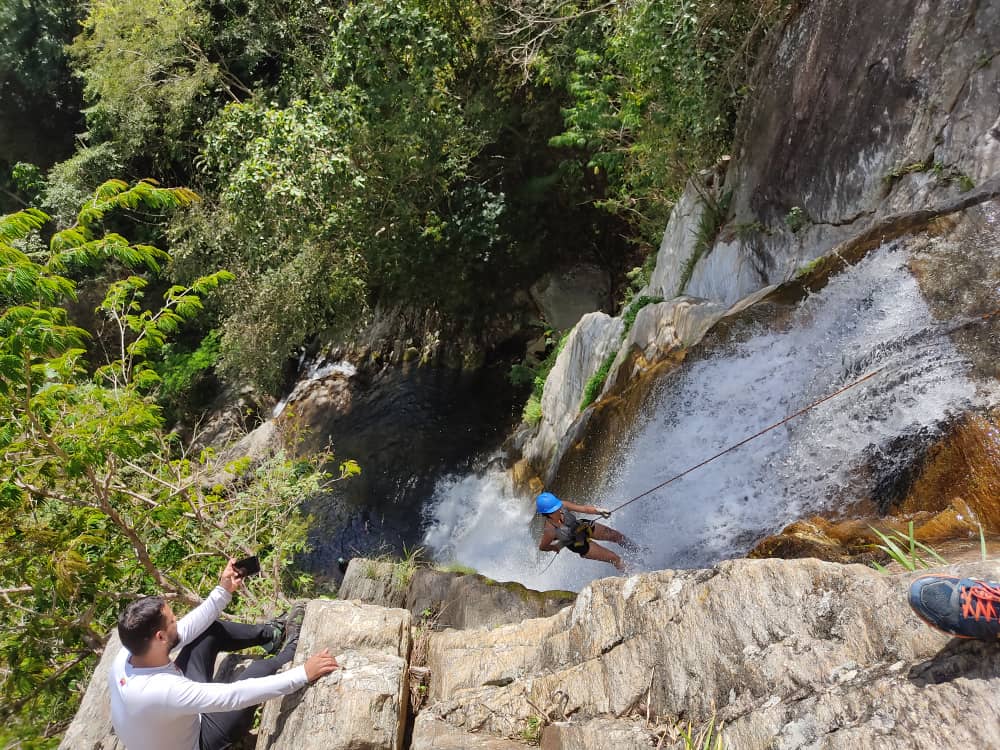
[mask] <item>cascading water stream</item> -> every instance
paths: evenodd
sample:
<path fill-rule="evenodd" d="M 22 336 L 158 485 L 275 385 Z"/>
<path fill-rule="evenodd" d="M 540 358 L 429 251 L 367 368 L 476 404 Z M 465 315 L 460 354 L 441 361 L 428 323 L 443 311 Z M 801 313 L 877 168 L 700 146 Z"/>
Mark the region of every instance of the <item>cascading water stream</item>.
<path fill-rule="evenodd" d="M 610 507 L 627 500 L 880 366 L 885 370 L 876 377 L 614 514 L 610 523 L 634 539 L 645 550 L 635 564 L 638 570 L 704 566 L 746 553 L 757 540 L 805 514 L 868 496 L 873 482 L 863 469 L 873 461 L 891 460 L 890 442 L 935 428 L 974 403 L 977 389 L 966 374 L 968 367 L 939 322 L 935 321 L 907 264 L 907 254 L 888 244 L 830 281 L 823 290 L 802 302 L 781 331 L 765 330 L 715 350 L 709 357 L 686 363 L 663 379 L 623 447 L 615 471 L 586 498 L 567 498 Z M 594 578 L 613 574 L 611 567 L 563 552 L 543 575 L 552 554 L 536 551 L 538 529 L 532 526 L 533 501 L 515 493 L 505 473 L 490 470 L 482 474 L 450 477 L 440 482 L 425 514 L 427 526 L 424 542 L 437 559 L 453 559 L 497 580 L 517 580 L 533 588 L 579 588 Z"/>

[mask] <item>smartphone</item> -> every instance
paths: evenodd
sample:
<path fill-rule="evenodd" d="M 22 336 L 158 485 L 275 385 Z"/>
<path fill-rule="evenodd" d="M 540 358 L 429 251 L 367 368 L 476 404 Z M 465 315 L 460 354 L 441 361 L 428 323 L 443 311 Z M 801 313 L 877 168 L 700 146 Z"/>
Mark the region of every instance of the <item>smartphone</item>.
<path fill-rule="evenodd" d="M 242 559 L 238 560 L 234 563 L 234 567 L 240 574 L 243 579 L 260 573 L 260 563 L 256 554 Z"/>

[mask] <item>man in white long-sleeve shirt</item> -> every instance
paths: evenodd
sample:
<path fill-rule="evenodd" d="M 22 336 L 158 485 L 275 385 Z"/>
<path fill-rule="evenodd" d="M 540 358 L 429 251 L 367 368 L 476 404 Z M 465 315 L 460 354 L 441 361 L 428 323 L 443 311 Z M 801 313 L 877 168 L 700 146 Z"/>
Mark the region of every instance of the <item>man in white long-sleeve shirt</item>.
<path fill-rule="evenodd" d="M 286 695 L 335 670 L 338 665 L 327 649 L 308 658 L 304 664 L 276 675 L 277 670 L 293 658 L 297 637 L 285 637 L 285 645 L 275 657 L 256 661 L 233 683 L 211 683 L 216 654 L 263 644 L 273 636 L 270 625 L 244 625 L 217 620 L 242 580 L 231 559 L 221 575 L 220 583 L 199 606 L 178 621 L 168 603 L 162 597 L 145 597 L 130 604 L 119 618 L 118 630 L 123 646 L 112 665 L 109 675 L 113 726 L 128 750 L 223 750 L 247 728 L 255 705 L 269 699 Z M 175 662 L 170 659 L 170 653 L 179 645 L 184 645 Z"/>

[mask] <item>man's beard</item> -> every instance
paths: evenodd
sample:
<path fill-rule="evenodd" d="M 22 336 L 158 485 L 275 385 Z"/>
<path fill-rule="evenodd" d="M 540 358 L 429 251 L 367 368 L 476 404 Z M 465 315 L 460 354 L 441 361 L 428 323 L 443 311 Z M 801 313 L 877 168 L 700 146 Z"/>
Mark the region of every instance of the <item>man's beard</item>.
<path fill-rule="evenodd" d="M 172 651 L 179 645 L 180 641 L 179 633 L 175 633 L 170 639 L 168 651 Z"/>

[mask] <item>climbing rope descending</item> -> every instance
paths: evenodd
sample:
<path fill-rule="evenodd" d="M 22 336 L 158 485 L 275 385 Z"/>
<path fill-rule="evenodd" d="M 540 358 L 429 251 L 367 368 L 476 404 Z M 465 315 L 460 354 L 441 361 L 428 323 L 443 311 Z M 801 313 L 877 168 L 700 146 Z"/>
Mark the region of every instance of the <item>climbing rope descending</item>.
<path fill-rule="evenodd" d="M 874 377 L 886 368 L 882 367 L 815 401 L 781 420 L 738 442 L 697 464 L 686 469 L 644 492 L 610 509 L 610 513 L 617 511 L 638 500 L 656 491 L 736 449 L 799 416 Z"/>
<path fill-rule="evenodd" d="M 607 513 L 609 515 L 649 495 L 717 459 L 733 451 L 815 408 L 820 405 L 869 380 L 884 371 L 886 367 L 880 367 L 843 387 L 811 403 L 799 410 L 749 436 L 643 492 L 611 508 Z M 976 314 L 958 322 L 939 332 L 953 333 L 961 329 L 977 324 L 987 323 L 1000 317 L 1000 308 L 984 314 Z M 541 571 L 543 575 L 556 559 L 556 554 Z"/>

